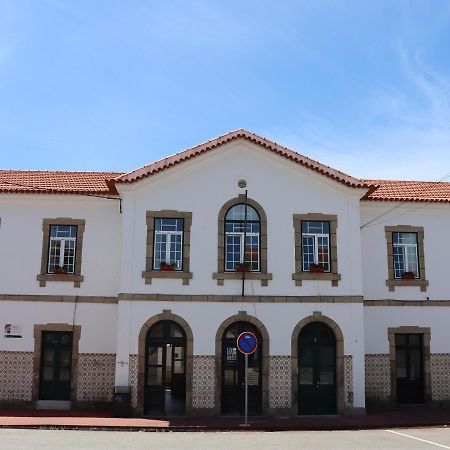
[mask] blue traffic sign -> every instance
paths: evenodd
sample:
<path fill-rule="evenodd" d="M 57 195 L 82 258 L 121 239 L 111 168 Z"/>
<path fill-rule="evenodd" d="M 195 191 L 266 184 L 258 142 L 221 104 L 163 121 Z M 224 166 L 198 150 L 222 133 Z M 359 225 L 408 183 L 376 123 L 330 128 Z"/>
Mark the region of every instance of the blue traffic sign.
<path fill-rule="evenodd" d="M 257 348 L 258 342 L 256 336 L 251 332 L 243 332 L 238 336 L 237 341 L 237 346 L 240 352 L 244 354 L 249 355 L 255 352 Z"/>

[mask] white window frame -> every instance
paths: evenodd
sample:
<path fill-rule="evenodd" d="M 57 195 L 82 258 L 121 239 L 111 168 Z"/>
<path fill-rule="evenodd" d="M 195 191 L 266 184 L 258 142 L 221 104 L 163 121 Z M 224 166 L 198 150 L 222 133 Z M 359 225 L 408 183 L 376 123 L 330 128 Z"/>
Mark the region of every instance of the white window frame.
<path fill-rule="evenodd" d="M 311 237 L 315 240 L 313 241 L 314 253 L 314 264 L 319 264 L 319 255 L 318 246 L 319 248 L 318 242 L 319 238 L 327 238 L 328 258 L 326 262 L 328 265 L 328 269 L 323 272 L 327 273 L 331 272 L 331 263 L 330 259 L 331 255 L 330 238 L 330 233 L 318 233 L 302 232 L 302 223 L 305 222 L 326 222 L 328 221 L 307 220 L 303 220 L 301 224 L 300 228 L 301 232 L 302 252 L 302 271 L 307 272 L 310 270 L 305 268 L 304 248 L 303 241 L 303 237 Z"/>
<path fill-rule="evenodd" d="M 227 250 L 227 237 L 232 236 L 239 237 L 240 249 L 240 264 L 244 263 L 244 232 L 225 232 L 225 271 L 232 272 L 236 269 L 227 269 L 227 265 L 228 261 L 226 258 L 227 253 L 226 248 Z M 245 233 L 245 237 L 257 237 L 257 246 L 258 254 L 257 265 L 257 269 L 250 269 L 250 271 L 256 272 L 260 272 L 260 233 L 249 232 Z M 251 261 L 252 263 L 255 261 Z"/>
<path fill-rule="evenodd" d="M 418 238 L 417 233 L 413 232 L 393 232 L 392 236 L 393 254 L 393 261 L 394 279 L 402 279 L 402 275 L 398 276 L 397 277 L 396 272 L 395 248 L 401 248 L 403 256 L 404 268 L 404 272 L 415 272 L 415 279 L 419 279 L 420 277 L 418 246 Z M 412 244 L 394 243 L 394 234 L 416 234 L 416 243 Z M 409 262 L 407 255 L 407 248 L 414 248 L 415 252 L 416 262 L 414 269 L 410 267 Z"/>
<path fill-rule="evenodd" d="M 71 274 L 75 274 L 76 255 L 77 247 L 77 237 L 52 237 L 51 234 L 52 227 L 61 227 L 65 226 L 70 227 L 78 227 L 75 225 L 50 225 L 50 234 L 49 241 L 48 258 L 47 269 L 48 273 L 55 273 L 50 269 L 51 264 L 51 260 L 52 242 L 56 241 L 60 241 L 59 258 L 59 263 L 58 267 L 61 268 L 65 267 L 64 260 L 65 254 L 66 242 L 74 242 L 74 246 L 73 253 L 74 251 L 73 260 L 73 270 L 71 271 L 68 270 L 67 273 Z"/>
<path fill-rule="evenodd" d="M 155 217 L 155 224 L 157 219 L 162 220 L 181 220 L 183 223 L 183 231 L 175 231 L 155 230 L 154 234 L 153 255 L 153 270 L 160 270 L 160 266 L 156 267 L 156 261 L 157 249 L 158 243 L 156 237 L 158 235 L 166 235 L 166 245 L 165 260 L 168 265 L 170 262 L 170 254 L 171 250 L 172 236 L 181 236 L 180 247 L 180 259 L 177 263 L 176 271 L 182 271 L 183 267 L 183 248 L 184 220 L 179 218 Z M 179 262 L 179 267 L 177 266 Z"/>

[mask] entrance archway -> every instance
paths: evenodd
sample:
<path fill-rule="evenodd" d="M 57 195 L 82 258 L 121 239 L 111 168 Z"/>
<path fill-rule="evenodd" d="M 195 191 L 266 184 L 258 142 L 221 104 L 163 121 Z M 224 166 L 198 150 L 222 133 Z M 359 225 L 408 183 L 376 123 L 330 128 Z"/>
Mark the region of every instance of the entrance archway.
<path fill-rule="evenodd" d="M 193 337 L 191 329 L 185 320 L 165 309 L 162 314 L 154 316 L 147 321 L 140 330 L 138 352 L 137 414 L 141 415 L 145 414 L 156 415 L 168 415 L 189 414 L 192 407 L 192 376 L 193 354 Z"/>
<path fill-rule="evenodd" d="M 320 314 L 317 313 L 300 321 L 293 331 L 291 347 L 292 374 L 291 378 L 293 397 L 294 401 L 292 406 L 301 414 L 324 414 L 343 413 L 345 408 L 344 401 L 344 351 L 342 331 L 334 321 Z"/>
<path fill-rule="evenodd" d="M 265 327 L 257 318 L 247 315 L 244 311 L 224 321 L 216 333 L 216 370 L 215 401 L 217 412 L 227 415 L 238 415 L 243 414 L 244 391 L 243 387 L 244 379 L 244 358 L 239 353 L 236 347 L 237 336 L 243 331 L 251 331 L 258 337 L 258 348 L 253 357 L 249 357 L 249 415 L 265 414 L 268 410 L 269 402 L 268 394 L 269 390 L 269 337 Z"/>

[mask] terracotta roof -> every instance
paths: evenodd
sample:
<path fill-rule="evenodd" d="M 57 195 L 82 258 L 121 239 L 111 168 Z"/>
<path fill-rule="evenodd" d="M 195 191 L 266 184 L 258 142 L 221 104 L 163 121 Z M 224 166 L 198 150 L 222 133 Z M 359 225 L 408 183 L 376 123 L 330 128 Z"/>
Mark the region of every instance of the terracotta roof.
<path fill-rule="evenodd" d="M 374 191 L 367 194 L 362 200 L 387 201 L 416 202 L 427 202 L 450 203 L 450 182 L 411 181 L 389 180 L 367 180 L 360 181 L 370 184 L 374 184 L 380 186 Z"/>
<path fill-rule="evenodd" d="M 7 193 L 49 193 L 86 194 L 112 195 L 117 194 L 114 184 L 106 181 L 118 176 L 122 173 L 114 172 L 89 172 L 45 171 L 17 170 L 0 170 L 0 192 Z"/>
<path fill-rule="evenodd" d="M 356 188 L 370 188 L 370 185 L 355 178 L 349 175 L 327 166 L 267 139 L 243 129 L 238 129 L 183 151 L 117 177 L 114 181 L 117 183 L 132 183 L 160 172 L 197 156 L 214 150 L 225 144 L 238 139 L 244 139 L 254 143 L 262 148 L 279 155 L 329 178 L 351 187 Z"/>

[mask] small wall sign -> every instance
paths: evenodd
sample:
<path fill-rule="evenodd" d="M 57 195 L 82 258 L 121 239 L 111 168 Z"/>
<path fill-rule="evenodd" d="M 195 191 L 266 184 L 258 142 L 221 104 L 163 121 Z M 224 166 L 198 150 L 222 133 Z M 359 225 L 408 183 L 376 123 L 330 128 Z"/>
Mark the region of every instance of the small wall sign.
<path fill-rule="evenodd" d="M 5 324 L 4 327 L 4 338 L 22 338 L 22 330 L 20 326 L 19 325 L 9 324 Z"/>

